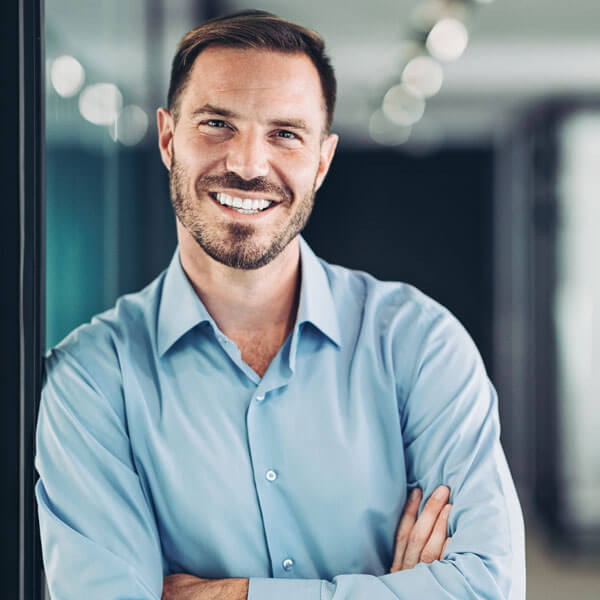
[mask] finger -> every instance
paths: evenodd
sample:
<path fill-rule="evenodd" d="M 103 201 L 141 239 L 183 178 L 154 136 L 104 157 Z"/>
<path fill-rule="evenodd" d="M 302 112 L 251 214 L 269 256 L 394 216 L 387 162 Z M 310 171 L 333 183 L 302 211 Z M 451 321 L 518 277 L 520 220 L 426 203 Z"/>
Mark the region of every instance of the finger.
<path fill-rule="evenodd" d="M 421 513 L 417 519 L 408 539 L 408 543 L 405 552 L 401 569 L 411 569 L 419 562 L 422 552 L 430 536 L 439 515 L 449 498 L 450 490 L 445 486 L 439 486 L 427 501 Z"/>
<path fill-rule="evenodd" d="M 397 530 L 393 562 L 390 572 L 394 572 L 400 570 L 402 563 L 409 536 L 417 518 L 419 505 L 423 494 L 419 488 L 415 488 L 411 493 L 407 501 Z"/>
<path fill-rule="evenodd" d="M 452 505 L 450 504 L 446 504 L 439 515 L 429 538 L 421 554 L 420 562 L 428 564 L 440 559 L 447 536 L 448 519 Z"/>
<path fill-rule="evenodd" d="M 443 560 L 445 555 L 446 555 L 446 551 L 448 544 L 452 538 L 451 537 L 447 537 L 447 538 L 442 549 L 441 555 L 440 556 L 440 560 Z"/>

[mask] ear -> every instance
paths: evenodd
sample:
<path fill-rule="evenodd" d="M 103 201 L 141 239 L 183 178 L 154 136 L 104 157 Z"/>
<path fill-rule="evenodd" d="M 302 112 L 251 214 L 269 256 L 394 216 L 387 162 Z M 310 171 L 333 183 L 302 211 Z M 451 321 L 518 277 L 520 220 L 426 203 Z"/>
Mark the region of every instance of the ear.
<path fill-rule="evenodd" d="M 164 164 L 169 171 L 171 169 L 173 136 L 174 130 L 174 120 L 169 111 L 163 108 L 158 108 L 157 113 L 158 141 L 161 157 Z"/>
<path fill-rule="evenodd" d="M 335 134 L 330 134 L 321 144 L 319 164 L 315 185 L 315 191 L 320 188 L 328 171 L 336 149 L 339 137 Z"/>

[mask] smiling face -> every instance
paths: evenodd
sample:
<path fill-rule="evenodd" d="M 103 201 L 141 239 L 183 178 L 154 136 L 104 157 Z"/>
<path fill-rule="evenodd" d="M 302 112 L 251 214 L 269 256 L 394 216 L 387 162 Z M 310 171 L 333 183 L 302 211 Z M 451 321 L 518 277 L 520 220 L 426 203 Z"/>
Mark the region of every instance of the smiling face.
<path fill-rule="evenodd" d="M 304 54 L 218 47 L 212 46 L 202 51 L 196 59 L 180 101 L 177 123 L 165 109 L 158 110 L 159 142 L 163 161 L 170 171 L 171 198 L 178 221 L 208 256 L 228 266 L 240 269 L 256 269 L 269 263 L 282 252 L 304 227 L 312 210 L 314 195 L 325 177 L 337 143 L 337 135 L 324 136 L 325 110 L 319 75 L 311 60 Z"/>

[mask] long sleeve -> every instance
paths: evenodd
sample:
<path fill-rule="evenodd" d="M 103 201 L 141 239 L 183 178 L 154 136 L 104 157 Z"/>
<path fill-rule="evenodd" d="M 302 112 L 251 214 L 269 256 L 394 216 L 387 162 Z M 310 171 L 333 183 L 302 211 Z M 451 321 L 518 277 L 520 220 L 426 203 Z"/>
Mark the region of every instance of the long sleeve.
<path fill-rule="evenodd" d="M 119 397 L 117 381 L 108 360 L 101 356 L 96 363 L 100 368 L 105 367 L 104 388 L 110 388 L 110 398 L 84 367 L 68 353 L 57 349 L 47 358 L 46 377 L 38 423 L 36 464 L 40 477 L 36 488 L 45 570 L 51 596 L 54 600 L 131 599 L 158 600 L 162 590 L 162 571 L 160 543 L 153 514 L 134 467 L 124 411 L 115 400 Z"/>
<path fill-rule="evenodd" d="M 258 578 L 250 581 L 248 600 L 273 600 L 277 598 L 327 600 L 414 600 L 424 598 L 428 600 L 521 600 L 525 598 L 524 581 L 524 541 L 522 516 L 514 487 L 499 440 L 499 424 L 496 396 L 475 346 L 460 324 L 448 313 L 444 312 L 430 321 L 425 334 L 418 340 L 405 336 L 396 349 L 396 371 L 410 374 L 399 376 L 400 411 L 409 485 L 423 488 L 425 500 L 442 482 L 450 487 L 453 506 L 449 524 L 451 540 L 443 560 L 428 565 L 419 563 L 414 569 L 380 576 L 364 574 L 341 574 L 330 581 L 314 580 L 310 581 Z M 420 348 L 410 369 L 404 362 L 411 353 L 402 350 L 411 342 Z"/>

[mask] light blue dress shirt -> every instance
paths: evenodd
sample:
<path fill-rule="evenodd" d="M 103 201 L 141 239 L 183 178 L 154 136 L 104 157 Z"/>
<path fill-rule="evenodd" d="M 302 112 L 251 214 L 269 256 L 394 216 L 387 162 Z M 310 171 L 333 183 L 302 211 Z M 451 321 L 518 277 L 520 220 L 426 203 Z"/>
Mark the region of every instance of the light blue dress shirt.
<path fill-rule="evenodd" d="M 176 254 L 169 268 L 141 292 L 120 298 L 116 306 L 75 331 L 47 356 L 45 382 L 37 432 L 38 501 L 45 570 L 53 599 L 160 599 L 163 575 L 182 572 L 206 578 L 249 577 L 249 600 L 415 600 L 524 598 L 523 524 L 518 501 L 500 444 L 496 397 L 473 342 L 450 312 L 407 284 L 381 282 L 366 274 L 319 261 L 301 238 L 301 293 L 296 325 L 262 378 L 243 362 L 237 346 L 221 332 L 193 290 Z M 422 487 L 425 499 L 442 482 L 451 488 L 450 542 L 443 560 L 389 575 L 397 526 L 410 488 Z"/>

